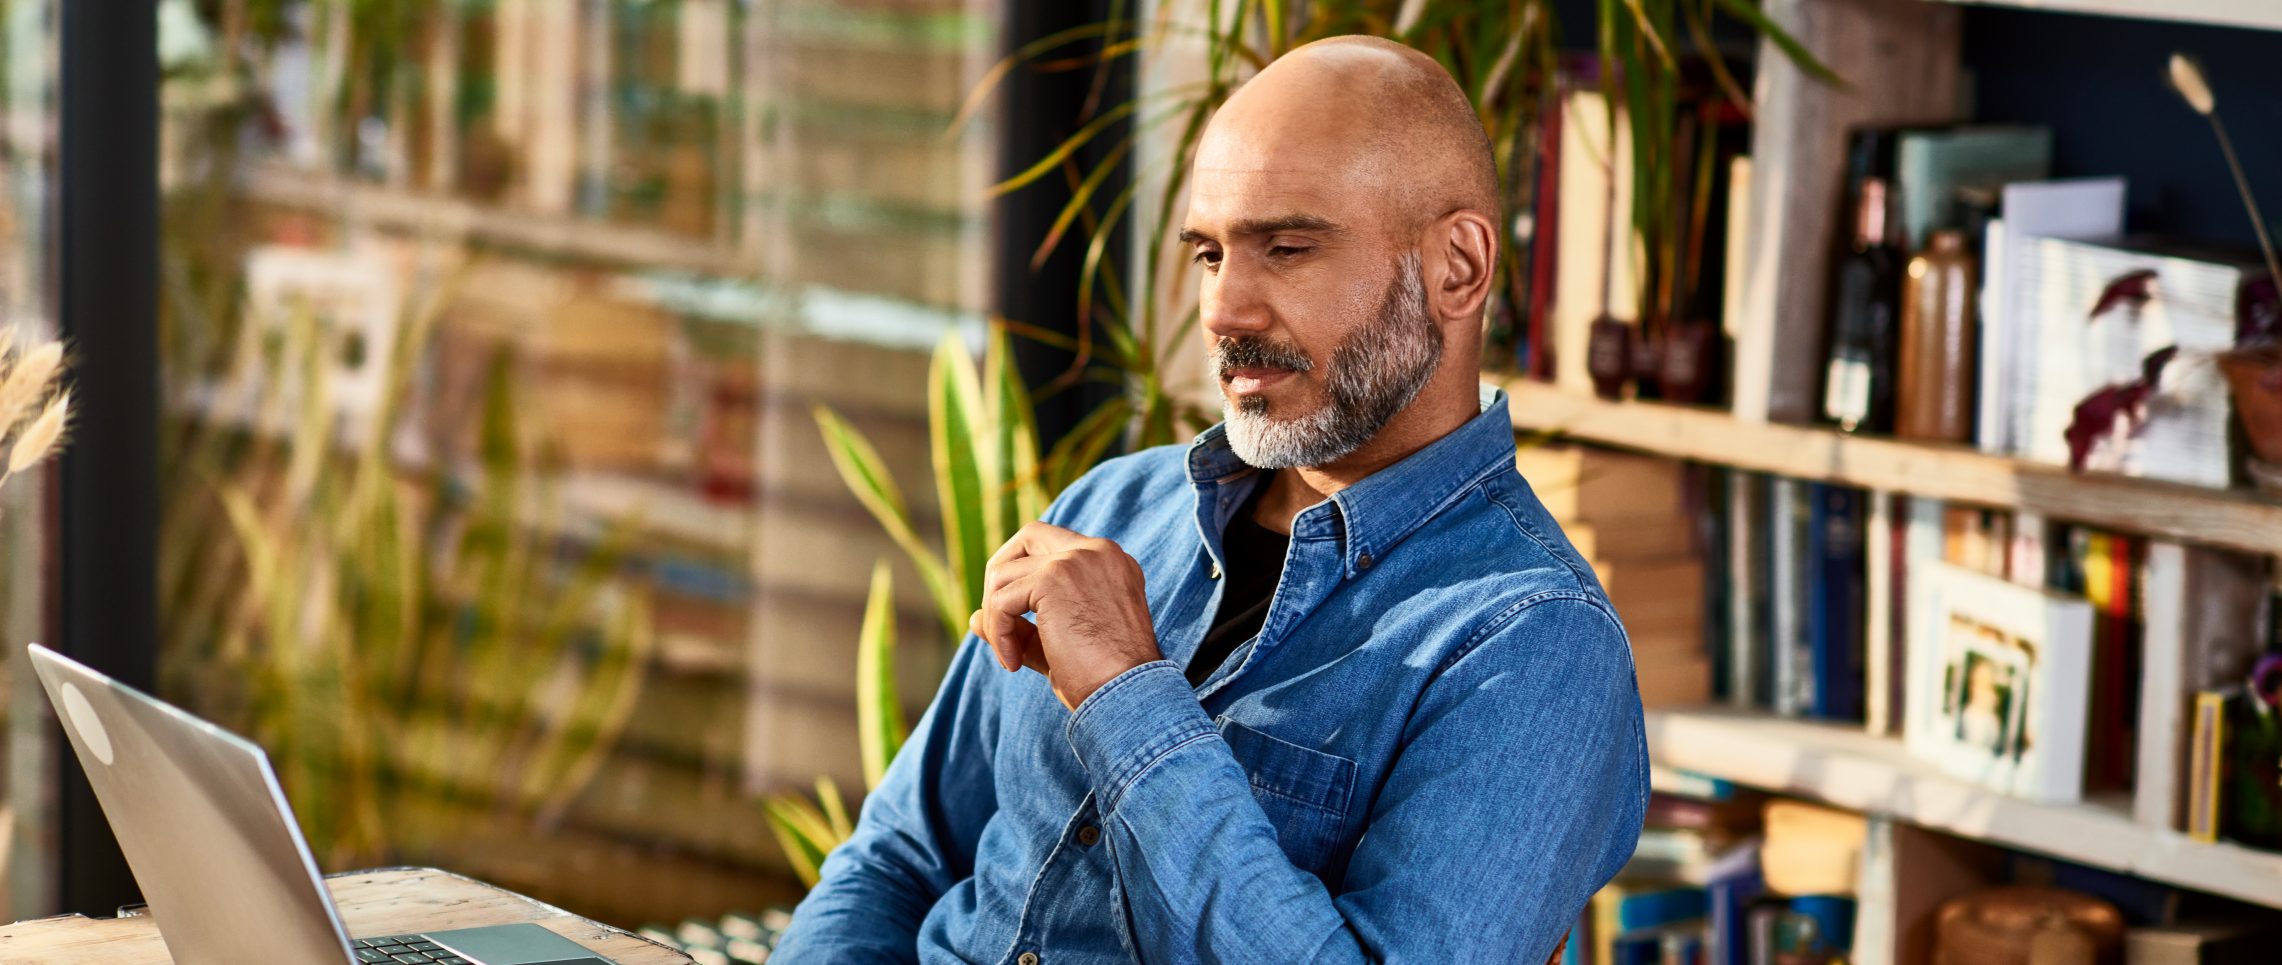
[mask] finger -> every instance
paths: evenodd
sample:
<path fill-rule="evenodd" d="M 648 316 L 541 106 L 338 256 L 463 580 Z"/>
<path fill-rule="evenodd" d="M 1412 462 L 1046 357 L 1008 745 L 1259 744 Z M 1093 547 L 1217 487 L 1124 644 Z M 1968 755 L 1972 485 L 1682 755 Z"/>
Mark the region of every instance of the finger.
<path fill-rule="evenodd" d="M 1013 581 L 1029 576 L 1048 561 L 1046 556 L 1031 555 L 990 564 L 986 569 L 983 594 L 986 599 L 992 594 Z"/>
<path fill-rule="evenodd" d="M 1027 663 L 1026 653 L 1038 647 L 1036 627 L 1022 616 L 1033 609 L 1032 592 L 1035 585 L 1035 576 L 1027 576 L 1007 582 L 985 596 L 979 617 L 983 635 L 998 656 L 1001 666 L 1011 672 Z"/>
<path fill-rule="evenodd" d="M 1034 521 L 1023 526 L 993 554 L 986 566 L 996 566 L 1009 561 L 1033 555 L 1048 555 L 1084 538 L 1081 534 L 1047 523 Z"/>

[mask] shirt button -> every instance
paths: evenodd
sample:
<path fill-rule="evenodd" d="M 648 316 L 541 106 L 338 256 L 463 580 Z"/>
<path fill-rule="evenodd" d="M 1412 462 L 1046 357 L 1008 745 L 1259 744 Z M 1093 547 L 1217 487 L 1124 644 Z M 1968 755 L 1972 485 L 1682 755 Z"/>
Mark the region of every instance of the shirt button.
<path fill-rule="evenodd" d="M 1220 579 L 1222 575 L 1222 570 L 1217 561 L 1210 564 L 1209 578 L 1215 580 Z"/>
<path fill-rule="evenodd" d="M 1362 570 L 1368 570 L 1373 564 L 1373 558 L 1368 552 L 1364 552 L 1360 556 L 1357 562 L 1358 568 Z"/>
<path fill-rule="evenodd" d="M 1039 965 L 1040 961 L 1040 957 L 1036 953 L 1026 952 L 1020 955 L 1017 960 L 1020 965 Z"/>
<path fill-rule="evenodd" d="M 1077 840 L 1082 846 L 1091 847 L 1098 843 L 1101 835 L 1098 826 L 1087 825 L 1080 828 L 1077 834 Z"/>

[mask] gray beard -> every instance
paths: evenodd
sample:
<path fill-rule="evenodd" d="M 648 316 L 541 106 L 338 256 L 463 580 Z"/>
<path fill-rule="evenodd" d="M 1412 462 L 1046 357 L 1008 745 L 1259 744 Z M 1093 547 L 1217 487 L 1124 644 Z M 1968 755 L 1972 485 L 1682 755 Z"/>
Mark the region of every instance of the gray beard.
<path fill-rule="evenodd" d="M 1268 413 L 1268 399 L 1252 397 L 1224 403 L 1225 433 L 1232 450 L 1248 465 L 1265 469 L 1323 466 L 1345 457 L 1370 441 L 1389 420 L 1412 401 L 1438 367 L 1443 351 L 1443 336 L 1428 314 L 1419 255 L 1411 251 L 1400 258 L 1397 277 L 1388 289 L 1375 324 L 1365 324 L 1332 351 L 1325 380 L 1327 404 L 1296 418 L 1275 418 Z M 1214 356 L 1215 375 L 1227 368 L 1225 340 Z"/>

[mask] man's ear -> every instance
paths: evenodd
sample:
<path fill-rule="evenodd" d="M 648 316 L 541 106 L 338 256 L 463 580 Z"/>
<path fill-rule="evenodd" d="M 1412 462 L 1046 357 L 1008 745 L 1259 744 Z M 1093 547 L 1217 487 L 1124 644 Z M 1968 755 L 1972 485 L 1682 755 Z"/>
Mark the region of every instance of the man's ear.
<path fill-rule="evenodd" d="M 1436 220 L 1429 228 L 1424 249 L 1427 254 L 1425 270 L 1429 310 L 1438 321 L 1478 320 L 1490 292 L 1499 250 L 1495 226 L 1484 214 L 1462 209 Z"/>

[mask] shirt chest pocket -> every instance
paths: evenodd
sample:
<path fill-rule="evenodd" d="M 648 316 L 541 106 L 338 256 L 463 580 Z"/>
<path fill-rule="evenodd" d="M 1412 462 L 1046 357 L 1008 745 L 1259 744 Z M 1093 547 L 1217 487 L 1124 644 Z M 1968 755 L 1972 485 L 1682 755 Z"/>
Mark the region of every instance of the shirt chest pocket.
<path fill-rule="evenodd" d="M 1254 796 L 1277 831 L 1279 845 L 1295 866 L 1324 877 L 1338 861 L 1357 769 L 1354 761 L 1277 738 L 1222 716 L 1218 721 L 1221 735 L 1247 774 Z"/>

